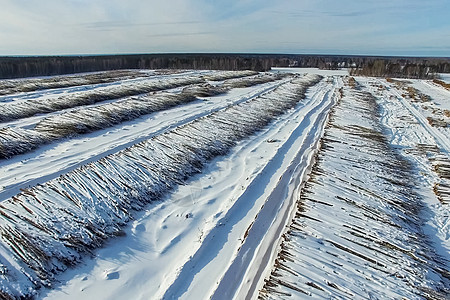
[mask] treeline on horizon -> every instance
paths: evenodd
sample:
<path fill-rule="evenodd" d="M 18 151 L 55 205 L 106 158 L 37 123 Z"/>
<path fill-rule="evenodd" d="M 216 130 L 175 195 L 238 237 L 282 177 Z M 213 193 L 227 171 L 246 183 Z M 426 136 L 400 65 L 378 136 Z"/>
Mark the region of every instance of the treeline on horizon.
<path fill-rule="evenodd" d="M 412 61 L 405 59 L 397 60 L 378 59 L 366 62 L 364 65 L 357 67 L 350 68 L 349 71 L 350 75 L 355 76 L 391 77 L 418 79 L 432 79 L 439 78 L 438 73 L 450 73 L 450 68 L 449 60 L 443 61 L 423 59 L 418 61 Z"/>
<path fill-rule="evenodd" d="M 0 79 L 7 79 L 40 76 L 58 75 L 122 69 L 201 69 L 224 70 L 245 70 L 266 71 L 274 67 L 309 67 L 327 69 L 349 68 L 352 75 L 380 76 L 418 78 L 429 78 L 434 77 L 436 73 L 450 73 L 450 58 L 384 57 L 328 55 L 290 55 L 268 54 L 143 54 L 141 55 L 115 55 L 93 56 L 53 56 L 19 57 L 0 57 Z"/>

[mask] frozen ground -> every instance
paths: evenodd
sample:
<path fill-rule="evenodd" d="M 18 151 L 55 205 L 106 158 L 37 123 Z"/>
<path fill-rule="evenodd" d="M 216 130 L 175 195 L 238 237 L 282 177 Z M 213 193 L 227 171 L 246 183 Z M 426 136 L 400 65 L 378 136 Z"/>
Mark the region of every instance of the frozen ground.
<path fill-rule="evenodd" d="M 197 93 L 194 100 L 140 116 L 107 128 L 46 143 L 29 152 L 0 160 L 1 233 L 0 254 L 2 292 L 16 295 L 29 293 L 40 299 L 252 299 L 256 297 L 283 298 L 290 294 L 301 298 L 308 294 L 318 297 L 396 297 L 419 298 L 426 293 L 438 298 L 448 292 L 449 229 L 448 192 L 449 128 L 432 126 L 427 117 L 444 118 L 448 103 L 448 91 L 428 81 L 389 82 L 372 78 L 357 78 L 357 82 L 350 81 L 346 70 L 274 69 L 275 74 L 296 71 L 299 75 L 255 80 L 252 72 L 186 71 L 160 74 L 146 71 L 143 77 L 119 78 L 82 90 L 76 86 L 3 95 L 0 105 L 46 101 L 63 95 L 71 99 L 102 93 L 113 96 L 112 89 L 122 95 L 124 89 L 147 93 L 146 82 L 158 89 L 155 94 L 130 96 L 150 101 L 162 93 L 183 96 L 183 90 Z M 32 130 L 41 120 L 88 107 L 98 107 L 122 101 L 109 96 L 99 102 L 20 118 L 1 125 L 17 130 Z M 430 97 L 422 103 L 417 92 L 410 98 L 409 86 Z M 12 141 L 10 136 L 4 135 L 3 143 Z M 216 96 L 204 96 L 206 83 L 208 92 Z M 69 77 L 67 85 L 78 81 Z M 290 261 L 287 267 L 280 259 Z"/>

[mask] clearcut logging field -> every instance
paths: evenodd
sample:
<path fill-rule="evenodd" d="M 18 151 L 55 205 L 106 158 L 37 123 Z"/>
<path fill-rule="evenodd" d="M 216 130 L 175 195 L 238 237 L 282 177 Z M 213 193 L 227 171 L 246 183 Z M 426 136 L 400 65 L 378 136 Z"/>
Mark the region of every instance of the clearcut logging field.
<path fill-rule="evenodd" d="M 73 299 L 228 299 L 371 298 L 443 299 L 449 295 L 450 205 L 450 92 L 444 81 L 350 77 L 342 71 L 322 71 L 311 69 L 281 69 L 270 72 L 193 70 L 124 70 L 51 77 L 0 80 L 0 298 Z"/>

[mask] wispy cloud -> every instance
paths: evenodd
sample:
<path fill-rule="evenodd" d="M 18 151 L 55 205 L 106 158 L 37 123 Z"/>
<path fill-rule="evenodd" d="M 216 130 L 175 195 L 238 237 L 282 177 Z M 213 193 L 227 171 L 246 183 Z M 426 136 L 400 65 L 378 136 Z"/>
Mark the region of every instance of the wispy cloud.
<path fill-rule="evenodd" d="M 82 24 L 76 24 L 82 26 L 88 29 L 100 30 L 105 29 L 113 29 L 131 27 L 143 27 L 158 26 L 177 25 L 198 24 L 203 23 L 199 21 L 178 21 L 156 22 L 149 22 L 135 23 L 123 21 L 104 21 L 102 22 L 93 22 Z"/>
<path fill-rule="evenodd" d="M 376 13 L 372 10 L 363 10 L 345 11 L 339 12 L 341 11 L 321 10 L 311 10 L 289 11 L 275 11 L 270 12 L 279 16 L 295 18 L 302 17 L 302 18 L 307 17 L 307 18 L 330 17 L 360 17 L 366 15 Z"/>
<path fill-rule="evenodd" d="M 405 52 L 409 55 L 416 50 L 421 55 L 428 50 L 436 55 L 450 56 L 450 25 L 448 21 L 450 1 L 446 0 L 363 0 L 356 2 L 352 0 L 243 0 L 239 1 L 217 0 L 173 0 L 169 1 L 115 0 L 69 0 L 65 1 L 55 0 L 1 0 L 0 21 L 0 55 L 29 54 L 70 54 L 107 53 L 178 52 L 285 52 L 296 53 L 312 51 L 316 53 L 349 53 L 384 54 Z"/>
<path fill-rule="evenodd" d="M 188 32 L 184 33 L 168 33 L 154 34 L 150 34 L 146 36 L 149 37 L 155 37 L 163 38 L 182 37 L 191 36 L 206 35 L 210 35 L 215 33 L 213 32 Z"/>

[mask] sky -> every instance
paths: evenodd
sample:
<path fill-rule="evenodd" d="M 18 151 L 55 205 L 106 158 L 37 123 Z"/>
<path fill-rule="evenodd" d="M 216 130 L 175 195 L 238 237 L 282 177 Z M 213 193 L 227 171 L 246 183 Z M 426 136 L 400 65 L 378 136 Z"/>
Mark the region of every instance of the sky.
<path fill-rule="evenodd" d="M 426 56 L 441 56 L 450 57 L 450 0 L 261 0 L 158 0 L 0 0 L 0 55 L 58 55 L 156 53 L 209 53 L 213 52 L 230 53 L 271 53 Z"/>

